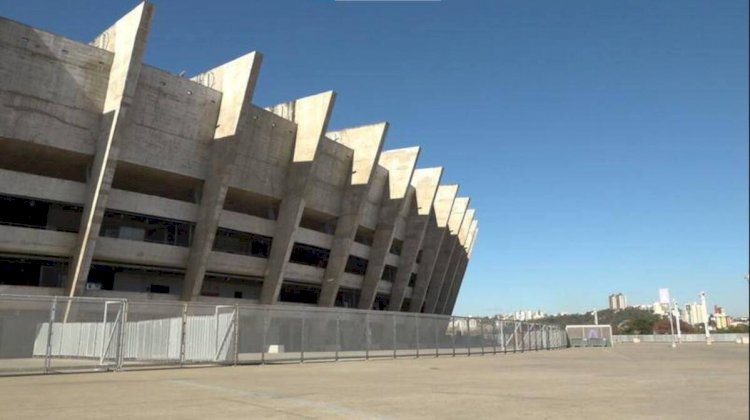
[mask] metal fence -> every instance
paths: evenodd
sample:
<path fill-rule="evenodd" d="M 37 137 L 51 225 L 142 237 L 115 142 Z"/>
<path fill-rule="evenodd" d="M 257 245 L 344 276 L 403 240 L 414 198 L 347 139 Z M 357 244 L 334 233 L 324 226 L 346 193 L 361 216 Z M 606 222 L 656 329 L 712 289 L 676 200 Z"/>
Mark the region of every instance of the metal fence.
<path fill-rule="evenodd" d="M 482 318 L 441 316 L 437 315 L 292 306 L 213 305 L 200 303 L 132 302 L 122 299 L 80 298 L 0 295 L 0 375 L 76 371 L 115 370 L 132 367 L 201 364 L 242 364 L 326 360 L 413 357 L 467 356 L 557 349 L 567 347 L 566 332 L 557 326 Z"/>

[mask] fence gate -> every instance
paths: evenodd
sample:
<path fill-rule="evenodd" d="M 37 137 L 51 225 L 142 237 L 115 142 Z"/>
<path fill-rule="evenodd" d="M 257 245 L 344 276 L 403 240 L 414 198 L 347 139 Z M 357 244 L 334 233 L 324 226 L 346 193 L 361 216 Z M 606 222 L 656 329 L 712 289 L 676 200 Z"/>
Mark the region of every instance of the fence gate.
<path fill-rule="evenodd" d="M 124 300 L 108 300 L 57 298 L 52 301 L 49 321 L 41 325 L 35 341 L 34 356 L 45 358 L 45 371 L 98 370 L 120 368 L 122 361 L 122 341 L 124 330 L 125 308 L 126 304 Z"/>
<path fill-rule="evenodd" d="M 216 362 L 235 362 L 235 349 L 237 326 L 237 307 L 233 305 L 201 305 L 189 305 L 186 311 L 184 323 L 184 347 L 181 359 L 183 363 Z"/>

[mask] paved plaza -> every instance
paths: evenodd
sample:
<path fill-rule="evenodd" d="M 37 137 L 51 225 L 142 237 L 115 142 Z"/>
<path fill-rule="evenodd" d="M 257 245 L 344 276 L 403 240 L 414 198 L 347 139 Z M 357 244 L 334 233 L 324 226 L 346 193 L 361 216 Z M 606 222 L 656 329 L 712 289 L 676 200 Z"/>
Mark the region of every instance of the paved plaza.
<path fill-rule="evenodd" d="M 0 418 L 53 418 L 73 419 L 96 418 L 414 418 L 526 418 L 530 419 L 589 418 L 682 418 L 748 419 L 748 346 L 735 344 L 688 344 L 675 349 L 659 344 L 630 344 L 609 348 L 570 349 L 519 354 L 339 362 L 128 371 L 116 373 L 94 373 L 0 378 Z"/>

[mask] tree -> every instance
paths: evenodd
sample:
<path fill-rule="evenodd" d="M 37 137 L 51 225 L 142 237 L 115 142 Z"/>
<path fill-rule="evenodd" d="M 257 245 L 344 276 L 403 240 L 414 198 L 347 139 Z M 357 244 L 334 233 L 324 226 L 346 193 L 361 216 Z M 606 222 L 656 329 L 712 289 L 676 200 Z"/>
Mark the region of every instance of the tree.
<path fill-rule="evenodd" d="M 621 329 L 622 333 L 627 334 L 653 334 L 655 325 L 658 323 L 656 317 L 651 316 L 647 317 L 640 317 L 633 319 L 627 321 L 623 323 Z"/>
<path fill-rule="evenodd" d="M 670 321 L 667 317 L 657 322 L 654 326 L 654 334 L 670 334 L 673 332 L 677 335 L 677 331 L 676 327 L 670 327 Z M 696 333 L 696 329 L 691 325 L 683 321 L 680 321 L 680 329 L 681 333 L 688 334 Z"/>

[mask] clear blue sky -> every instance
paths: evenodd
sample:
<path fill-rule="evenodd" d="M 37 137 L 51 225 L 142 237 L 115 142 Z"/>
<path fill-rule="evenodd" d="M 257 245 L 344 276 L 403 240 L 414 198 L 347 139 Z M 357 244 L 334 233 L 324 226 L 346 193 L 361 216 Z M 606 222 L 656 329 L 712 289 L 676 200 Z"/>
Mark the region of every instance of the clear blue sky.
<path fill-rule="evenodd" d="M 606 305 L 609 292 L 624 292 L 631 303 L 653 303 L 659 287 L 669 287 L 681 303 L 694 300 L 701 289 L 735 316 L 748 313 L 748 287 L 743 278 L 748 270 L 748 8 L 747 0 L 601 1 L 450 1 L 427 3 L 296 1 L 158 1 L 147 53 L 147 63 L 175 72 L 186 70 L 189 76 L 255 49 L 266 54 L 254 101 L 263 106 L 331 89 L 339 93 L 331 129 L 385 120 L 392 122 L 386 148 L 423 145 L 420 166 L 445 165 L 444 181 L 460 183 L 460 193 L 471 196 L 480 220 L 480 234 L 455 312 L 463 314 L 489 314 L 523 308 L 551 311 L 581 311 Z M 0 0 L 1 15 L 80 40 L 89 40 L 137 3 L 133 1 L 74 1 Z"/>

